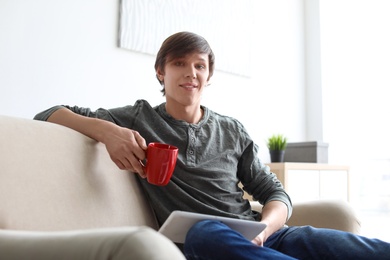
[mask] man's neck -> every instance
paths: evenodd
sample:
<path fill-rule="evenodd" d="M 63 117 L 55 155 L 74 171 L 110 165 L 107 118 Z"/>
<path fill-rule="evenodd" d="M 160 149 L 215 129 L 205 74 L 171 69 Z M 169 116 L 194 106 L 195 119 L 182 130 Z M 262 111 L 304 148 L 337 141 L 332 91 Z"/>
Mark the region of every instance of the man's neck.
<path fill-rule="evenodd" d="M 167 113 L 177 120 L 182 120 L 188 123 L 193 124 L 197 124 L 203 117 L 204 112 L 200 105 L 194 106 L 184 106 L 186 107 L 181 106 L 180 108 L 170 106 L 166 104 L 166 109 Z"/>

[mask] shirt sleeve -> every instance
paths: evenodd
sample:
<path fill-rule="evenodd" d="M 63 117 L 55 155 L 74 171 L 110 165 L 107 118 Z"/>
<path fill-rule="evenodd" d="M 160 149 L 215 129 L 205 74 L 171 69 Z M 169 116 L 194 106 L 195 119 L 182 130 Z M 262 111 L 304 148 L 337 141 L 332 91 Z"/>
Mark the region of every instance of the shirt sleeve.
<path fill-rule="evenodd" d="M 37 114 L 34 118 L 36 120 L 47 121 L 50 116 L 56 111 L 60 109 L 64 108 L 68 109 L 77 114 L 88 117 L 94 118 L 98 118 L 104 120 L 109 121 L 121 126 L 130 127 L 135 118 L 138 114 L 138 110 L 143 106 L 147 105 L 149 104 L 142 100 L 136 102 L 136 105 L 132 106 L 128 106 L 110 109 L 100 108 L 94 111 L 89 108 L 81 107 L 77 106 L 59 105 L 52 107 Z"/>
<path fill-rule="evenodd" d="M 271 172 L 269 166 L 262 163 L 258 157 L 258 147 L 252 141 L 250 144 L 245 150 L 240 160 L 239 167 L 239 178 L 243 185 L 244 190 L 263 205 L 271 201 L 280 201 L 286 204 L 288 211 L 288 218 L 292 215 L 292 204 L 289 196 L 285 191 L 283 186 L 275 174 Z"/>
<path fill-rule="evenodd" d="M 59 106 L 55 106 L 41 112 L 35 115 L 33 119 L 36 120 L 45 121 L 56 111 L 64 107 L 62 106 L 61 106 L 57 105 Z"/>
<path fill-rule="evenodd" d="M 77 114 L 82 115 L 88 117 L 92 117 L 105 119 L 107 120 L 107 115 L 109 114 L 107 110 L 103 109 L 99 109 L 95 111 L 93 111 L 89 108 L 80 107 L 76 106 L 58 105 L 57 105 L 41 112 L 36 115 L 35 114 L 34 120 L 36 120 L 47 121 L 50 116 L 56 111 L 60 109 L 64 108 L 68 109 Z M 110 118 L 108 120 L 111 121 Z"/>

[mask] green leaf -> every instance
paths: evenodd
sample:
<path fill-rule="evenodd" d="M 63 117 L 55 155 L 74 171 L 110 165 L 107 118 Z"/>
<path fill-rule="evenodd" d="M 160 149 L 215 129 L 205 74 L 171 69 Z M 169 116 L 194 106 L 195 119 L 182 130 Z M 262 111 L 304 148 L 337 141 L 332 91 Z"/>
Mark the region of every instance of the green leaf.
<path fill-rule="evenodd" d="M 267 142 L 267 146 L 269 150 L 277 151 L 278 150 L 285 150 L 287 145 L 287 138 L 284 136 L 280 134 L 275 134 L 268 138 Z"/>

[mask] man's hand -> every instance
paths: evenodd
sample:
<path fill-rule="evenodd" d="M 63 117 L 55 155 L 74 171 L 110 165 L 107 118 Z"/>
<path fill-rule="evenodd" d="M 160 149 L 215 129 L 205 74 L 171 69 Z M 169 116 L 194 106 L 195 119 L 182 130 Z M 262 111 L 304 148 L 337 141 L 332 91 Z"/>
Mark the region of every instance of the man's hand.
<path fill-rule="evenodd" d="M 145 159 L 145 152 L 147 148 L 146 142 L 144 138 L 136 131 L 126 128 L 115 126 L 117 128 L 107 132 L 102 142 L 106 145 L 106 148 L 112 160 L 119 168 L 123 170 L 127 170 L 138 173 L 142 178 L 146 177 L 141 164 L 140 161 Z"/>
<path fill-rule="evenodd" d="M 266 235 L 266 229 L 264 230 L 251 241 L 253 243 L 259 246 L 263 246 L 265 242 L 268 237 Z"/>

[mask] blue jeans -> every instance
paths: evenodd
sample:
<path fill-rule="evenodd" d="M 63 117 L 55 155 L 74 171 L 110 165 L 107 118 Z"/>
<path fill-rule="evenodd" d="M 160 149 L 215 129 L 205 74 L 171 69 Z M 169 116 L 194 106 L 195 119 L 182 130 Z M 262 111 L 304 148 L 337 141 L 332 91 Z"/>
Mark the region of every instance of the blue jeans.
<path fill-rule="evenodd" d="M 384 259 L 390 259 L 390 243 L 385 242 L 377 239 L 371 239 L 356 235 L 347 232 L 329 229 L 314 228 L 310 226 L 282 228 L 269 237 L 263 247 L 255 245 L 244 237 L 239 233 L 231 229 L 221 222 L 210 220 L 204 220 L 194 225 L 189 231 L 186 238 L 184 246 L 184 253 L 187 259 L 194 259 L 203 260 L 210 259 L 215 260 L 222 259 L 226 260 L 231 259 L 237 260 L 244 259 L 328 259 L 336 260 L 337 259 L 344 260 L 373 259 L 377 260 Z"/>

